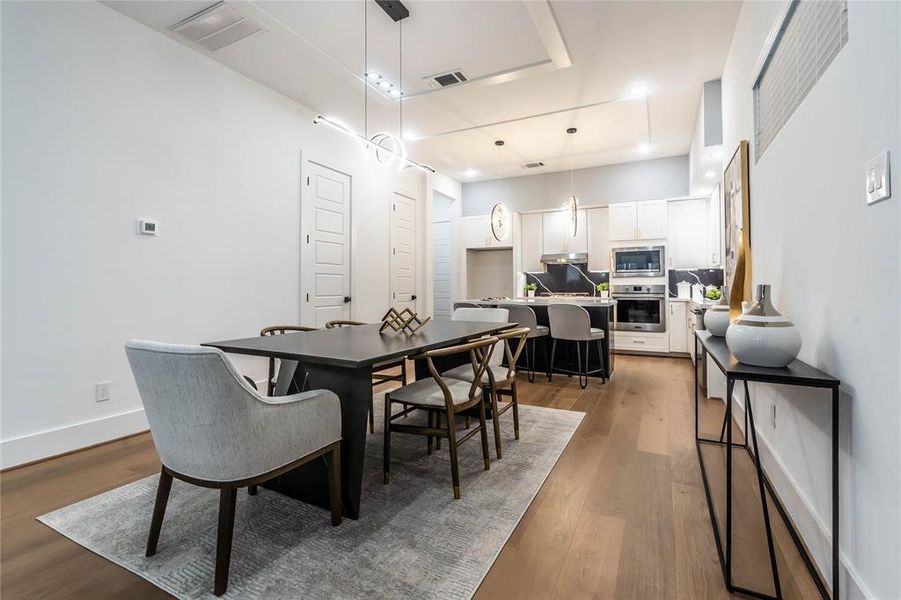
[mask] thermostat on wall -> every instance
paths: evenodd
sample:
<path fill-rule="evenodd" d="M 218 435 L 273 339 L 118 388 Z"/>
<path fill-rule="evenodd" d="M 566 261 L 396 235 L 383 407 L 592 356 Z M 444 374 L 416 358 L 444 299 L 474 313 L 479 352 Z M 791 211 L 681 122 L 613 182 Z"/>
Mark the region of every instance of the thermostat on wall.
<path fill-rule="evenodd" d="M 159 232 L 159 221 L 152 219 L 140 218 L 138 221 L 138 233 L 144 235 L 157 236 Z"/>

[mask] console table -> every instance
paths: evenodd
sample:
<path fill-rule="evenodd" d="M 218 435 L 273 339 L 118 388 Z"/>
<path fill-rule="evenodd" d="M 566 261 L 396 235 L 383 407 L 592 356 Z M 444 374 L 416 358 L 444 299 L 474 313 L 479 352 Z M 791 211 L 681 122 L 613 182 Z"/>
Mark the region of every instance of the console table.
<path fill-rule="evenodd" d="M 712 336 L 708 331 L 695 331 L 695 355 L 699 357 L 695 364 L 695 431 L 696 447 L 715 540 L 727 590 L 768 600 L 781 600 L 782 595 L 766 496 L 768 489 L 823 598 L 829 600 L 829 593 L 776 495 L 773 491 L 762 467 L 748 383 L 754 382 L 818 388 L 831 390 L 832 428 L 831 436 L 832 486 L 832 598 L 839 599 L 839 387 L 841 381 L 797 359 L 784 368 L 757 367 L 739 363 L 729 350 L 724 338 Z M 772 595 L 734 585 L 732 575 L 732 521 L 733 503 L 732 480 L 732 449 L 745 448 L 750 456 L 756 471 L 775 593 Z M 710 357 L 726 378 L 726 411 L 719 439 L 702 438 L 699 432 L 698 401 L 698 362 L 703 359 L 698 351 L 699 345 Z M 726 527 L 725 550 L 720 537 L 720 529 L 713 503 L 701 448 L 703 444 L 726 446 L 725 478 L 726 482 Z M 733 443 L 732 438 L 732 418 L 733 390 L 736 382 L 742 382 L 745 394 L 745 434 L 743 443 Z"/>

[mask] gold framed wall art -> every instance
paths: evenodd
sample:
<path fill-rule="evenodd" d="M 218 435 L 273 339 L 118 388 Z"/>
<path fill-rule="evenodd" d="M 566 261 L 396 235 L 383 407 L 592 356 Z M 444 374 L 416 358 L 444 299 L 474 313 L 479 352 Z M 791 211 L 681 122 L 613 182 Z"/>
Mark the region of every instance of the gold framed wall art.
<path fill-rule="evenodd" d="M 730 320 L 737 317 L 742 313 L 741 303 L 752 299 L 751 263 L 751 233 L 749 167 L 749 142 L 742 139 L 724 172 L 723 184 L 724 196 L 724 239 L 725 245 L 724 278 L 727 288 L 730 310 Z"/>

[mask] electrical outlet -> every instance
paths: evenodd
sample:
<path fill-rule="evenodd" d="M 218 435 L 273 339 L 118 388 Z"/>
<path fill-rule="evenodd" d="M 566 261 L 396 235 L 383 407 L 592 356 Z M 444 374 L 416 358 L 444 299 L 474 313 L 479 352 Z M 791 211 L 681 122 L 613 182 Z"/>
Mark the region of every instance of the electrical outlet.
<path fill-rule="evenodd" d="M 772 429 L 776 429 L 777 425 L 776 416 L 776 406 L 775 404 L 771 404 L 771 423 Z"/>
<path fill-rule="evenodd" d="M 107 401 L 111 399 L 111 389 L 110 391 L 111 382 L 109 381 L 95 383 L 95 402 L 102 402 Z"/>

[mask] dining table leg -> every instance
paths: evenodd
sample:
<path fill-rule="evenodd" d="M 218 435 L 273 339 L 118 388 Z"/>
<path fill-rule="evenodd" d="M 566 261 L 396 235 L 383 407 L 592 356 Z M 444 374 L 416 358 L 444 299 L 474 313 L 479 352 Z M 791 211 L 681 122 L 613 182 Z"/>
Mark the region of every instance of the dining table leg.
<path fill-rule="evenodd" d="M 294 376 L 299 390 L 306 376 L 306 389 L 325 389 L 335 392 L 340 401 L 342 422 L 341 460 L 341 490 L 343 515 L 358 520 L 360 512 L 364 457 L 368 428 L 368 415 L 372 393 L 370 367 L 352 368 L 307 363 Z M 323 458 L 305 464 L 266 483 L 265 487 L 299 500 L 318 506 L 329 509 L 329 491 L 328 466 Z"/>

